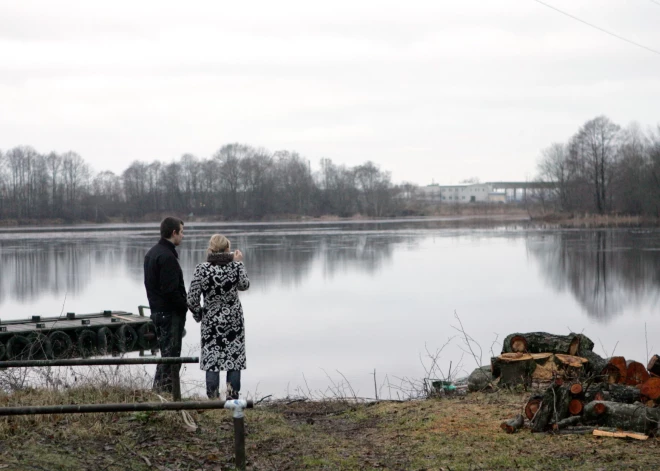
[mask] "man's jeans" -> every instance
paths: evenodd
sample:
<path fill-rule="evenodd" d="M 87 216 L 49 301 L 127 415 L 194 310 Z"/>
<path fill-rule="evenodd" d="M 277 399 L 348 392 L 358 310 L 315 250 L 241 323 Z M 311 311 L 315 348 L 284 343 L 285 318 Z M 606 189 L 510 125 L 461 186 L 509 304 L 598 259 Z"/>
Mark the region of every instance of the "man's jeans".
<path fill-rule="evenodd" d="M 226 400 L 234 399 L 238 399 L 241 385 L 240 380 L 241 374 L 241 370 L 229 370 L 227 373 L 227 393 Z M 206 371 L 206 381 L 207 395 L 209 399 L 219 398 L 220 375 L 220 371 Z"/>
<path fill-rule="evenodd" d="M 151 314 L 157 333 L 161 357 L 180 357 L 182 346 L 182 339 L 186 316 L 172 312 L 157 312 Z M 175 368 L 180 371 L 181 364 L 172 365 L 158 364 L 153 384 L 153 390 L 172 393 L 172 370 Z"/>

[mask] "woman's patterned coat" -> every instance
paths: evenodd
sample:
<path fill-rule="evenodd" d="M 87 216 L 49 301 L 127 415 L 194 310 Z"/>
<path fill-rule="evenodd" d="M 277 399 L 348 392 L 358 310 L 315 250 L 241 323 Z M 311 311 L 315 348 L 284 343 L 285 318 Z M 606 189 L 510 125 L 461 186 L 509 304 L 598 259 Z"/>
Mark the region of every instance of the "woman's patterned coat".
<path fill-rule="evenodd" d="M 197 265 L 187 298 L 188 306 L 197 322 L 202 322 L 201 333 L 202 356 L 200 365 L 202 370 L 215 371 L 241 370 L 246 369 L 245 336 L 242 306 L 237 292 L 249 289 L 250 283 L 243 262 L 232 262 L 222 265 L 215 265 L 207 262 Z M 202 295 L 204 299 L 204 307 L 200 303 Z"/>

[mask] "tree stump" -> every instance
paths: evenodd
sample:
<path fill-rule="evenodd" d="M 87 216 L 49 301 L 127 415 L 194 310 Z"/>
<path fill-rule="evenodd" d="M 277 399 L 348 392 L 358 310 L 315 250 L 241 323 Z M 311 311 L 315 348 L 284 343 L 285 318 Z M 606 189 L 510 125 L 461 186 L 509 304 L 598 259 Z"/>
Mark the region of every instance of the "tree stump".
<path fill-rule="evenodd" d="M 519 385 L 527 387 L 531 385 L 532 375 L 537 366 L 534 359 L 530 354 L 513 353 L 511 354 L 504 354 L 499 357 L 500 362 L 500 385 L 506 387 L 513 387 Z"/>

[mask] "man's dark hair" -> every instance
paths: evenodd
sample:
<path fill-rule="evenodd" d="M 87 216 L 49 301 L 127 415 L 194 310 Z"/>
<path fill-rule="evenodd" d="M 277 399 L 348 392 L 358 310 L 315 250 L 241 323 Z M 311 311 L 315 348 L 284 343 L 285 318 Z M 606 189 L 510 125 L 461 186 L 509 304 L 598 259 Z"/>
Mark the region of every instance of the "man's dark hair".
<path fill-rule="evenodd" d="M 171 238 L 173 231 L 178 233 L 184 224 L 183 220 L 173 217 L 167 217 L 161 222 L 160 227 L 160 232 L 161 238 L 167 239 Z"/>

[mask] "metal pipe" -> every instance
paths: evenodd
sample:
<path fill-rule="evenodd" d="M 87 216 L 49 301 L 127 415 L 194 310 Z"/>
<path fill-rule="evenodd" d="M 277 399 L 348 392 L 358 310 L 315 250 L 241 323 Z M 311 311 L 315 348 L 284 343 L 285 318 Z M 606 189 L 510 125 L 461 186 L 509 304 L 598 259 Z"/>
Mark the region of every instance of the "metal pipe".
<path fill-rule="evenodd" d="M 0 368 L 19 367 L 76 366 L 125 365 L 165 364 L 199 363 L 199 357 L 160 357 L 148 358 L 143 357 L 141 358 L 109 358 L 87 359 L 70 359 L 48 360 L 20 360 L 0 361 Z"/>
<path fill-rule="evenodd" d="M 211 401 L 175 402 L 139 403 L 92 404 L 76 405 L 29 406 L 17 407 L 8 407 L 0 408 L 0 416 L 33 415 L 58 414 L 89 413 L 126 412 L 149 411 L 180 410 L 211 409 L 224 409 L 226 401 L 213 400 Z M 253 408 L 253 401 L 246 401 L 247 408 Z"/>

